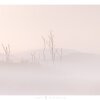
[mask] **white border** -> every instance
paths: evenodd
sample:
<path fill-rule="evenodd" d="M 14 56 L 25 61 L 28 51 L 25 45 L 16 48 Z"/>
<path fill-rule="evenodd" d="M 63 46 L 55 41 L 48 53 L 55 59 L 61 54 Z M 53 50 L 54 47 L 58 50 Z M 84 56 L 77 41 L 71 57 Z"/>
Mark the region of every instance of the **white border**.
<path fill-rule="evenodd" d="M 0 5 L 99 5 L 100 4 L 100 0 L 0 0 Z"/>
<path fill-rule="evenodd" d="M 0 0 L 0 5 L 100 5 L 100 0 Z M 75 96 L 69 95 L 71 96 L 58 96 L 60 95 L 56 96 L 54 95 L 48 96 L 43 96 L 39 95 L 35 96 L 37 95 L 29 96 L 24 96 L 26 95 L 22 96 L 20 95 L 19 97 L 18 95 L 14 96 L 12 95 L 8 96 L 2 95 L 4 96 L 0 96 L 0 100 L 100 100 L 100 96 L 91 96 L 93 95 L 89 96 L 83 96 L 85 95 L 81 96 L 79 95 Z"/>
<path fill-rule="evenodd" d="M 19 95 L 21 96 L 0 96 L 0 100 L 100 100 L 100 96 L 76 96 L 78 95 L 74 96 L 70 96 L 72 95 L 68 96 L 52 96 L 54 95 L 48 96 L 23 96 Z"/>

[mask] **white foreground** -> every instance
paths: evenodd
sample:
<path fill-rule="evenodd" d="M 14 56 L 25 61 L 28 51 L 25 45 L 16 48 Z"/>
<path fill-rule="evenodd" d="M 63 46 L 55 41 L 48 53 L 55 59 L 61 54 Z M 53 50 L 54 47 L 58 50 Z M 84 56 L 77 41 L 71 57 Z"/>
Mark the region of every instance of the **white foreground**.
<path fill-rule="evenodd" d="M 99 56 L 89 55 L 84 55 L 78 54 L 80 55 L 74 54 L 76 55 L 69 55 L 67 58 L 66 56 L 62 62 L 58 62 L 58 61 L 53 64 L 52 63 L 47 63 L 38 65 L 30 64 L 1 64 L 0 67 L 0 95 L 9 95 L 7 94 L 14 95 L 67 95 L 71 94 L 72 95 L 76 94 L 81 95 L 91 95 L 93 94 L 100 95 L 100 58 Z"/>

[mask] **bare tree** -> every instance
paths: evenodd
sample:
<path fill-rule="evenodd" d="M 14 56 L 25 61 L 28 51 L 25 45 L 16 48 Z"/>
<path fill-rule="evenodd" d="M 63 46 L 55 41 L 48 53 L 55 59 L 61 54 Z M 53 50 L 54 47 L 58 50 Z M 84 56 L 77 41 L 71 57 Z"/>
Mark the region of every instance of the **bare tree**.
<path fill-rule="evenodd" d="M 53 62 L 54 64 L 56 57 L 56 53 L 60 59 L 61 62 L 62 58 L 62 47 L 61 49 L 57 49 L 55 48 L 54 39 L 54 34 L 53 36 L 52 32 L 51 30 L 48 36 L 49 40 L 46 40 L 42 35 L 42 39 L 44 44 L 43 53 L 43 57 L 45 61 L 46 56 L 45 53 L 46 47 L 47 49 L 46 45 L 48 45 L 50 51 L 50 55 Z"/>
<path fill-rule="evenodd" d="M 32 64 L 34 62 L 35 64 L 36 60 L 36 56 L 35 52 L 33 53 L 31 53 Z"/>
<path fill-rule="evenodd" d="M 2 43 L 2 47 L 5 55 L 6 62 L 9 62 L 10 61 L 10 57 L 11 51 L 9 43 L 7 46 L 4 46 Z"/>
<path fill-rule="evenodd" d="M 43 58 L 45 62 L 46 59 L 45 51 L 46 49 L 46 41 L 44 37 L 42 35 L 43 45 L 44 43 L 43 52 Z"/>
<path fill-rule="evenodd" d="M 54 41 L 54 36 L 50 30 L 50 33 L 48 37 L 49 37 L 49 46 L 52 59 L 52 60 L 54 64 L 55 59 L 55 55 L 54 48 L 55 50 Z"/>

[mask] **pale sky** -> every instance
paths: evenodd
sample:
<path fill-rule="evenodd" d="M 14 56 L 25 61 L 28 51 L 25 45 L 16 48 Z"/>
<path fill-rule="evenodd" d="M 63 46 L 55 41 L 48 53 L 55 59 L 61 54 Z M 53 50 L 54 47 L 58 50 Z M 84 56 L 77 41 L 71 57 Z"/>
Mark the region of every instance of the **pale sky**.
<path fill-rule="evenodd" d="M 73 49 L 84 52 L 95 53 L 99 53 L 100 55 L 100 6 L 0 6 L 0 42 L 4 43 L 5 44 L 10 44 L 12 52 L 17 52 L 27 50 L 42 48 L 43 42 L 41 38 L 42 34 L 45 38 L 48 38 L 49 31 L 52 30 L 55 37 L 55 43 L 56 47 L 58 47 L 68 49 Z M 0 43 L 0 49 L 2 52 L 2 48 Z"/>

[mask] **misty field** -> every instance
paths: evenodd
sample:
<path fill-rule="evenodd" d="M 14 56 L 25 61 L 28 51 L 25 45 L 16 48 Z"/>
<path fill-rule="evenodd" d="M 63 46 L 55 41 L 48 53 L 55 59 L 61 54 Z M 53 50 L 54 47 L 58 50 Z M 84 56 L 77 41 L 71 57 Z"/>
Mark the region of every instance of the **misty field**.
<path fill-rule="evenodd" d="M 2 44 L 3 53 L 0 53 L 0 94 L 11 94 L 11 95 L 15 94 L 24 95 L 24 94 L 29 95 L 43 95 L 41 94 L 48 95 L 63 95 L 72 94 L 70 95 L 79 94 L 85 94 L 100 94 L 100 77 L 99 79 L 100 73 L 100 55 L 89 53 L 83 53 L 78 51 L 67 49 L 59 48 L 55 47 L 54 36 L 51 31 L 47 39 L 42 36 L 42 39 L 43 45 L 42 49 L 33 50 L 25 52 L 21 52 L 16 54 L 12 54 L 10 44 L 6 45 Z"/>
<path fill-rule="evenodd" d="M 40 95 L 44 94 L 45 95 L 56 95 L 60 94 L 64 95 L 71 94 L 94 94 L 100 94 L 100 56 L 92 54 L 78 53 L 73 53 L 63 57 L 63 62 L 57 61 L 54 62 L 56 63 L 49 62 L 40 64 L 20 63 L 10 63 L 8 64 L 4 63 L 0 64 L 0 94 L 24 94 L 29 95 L 31 94 L 38 95 L 36 94 Z"/>

